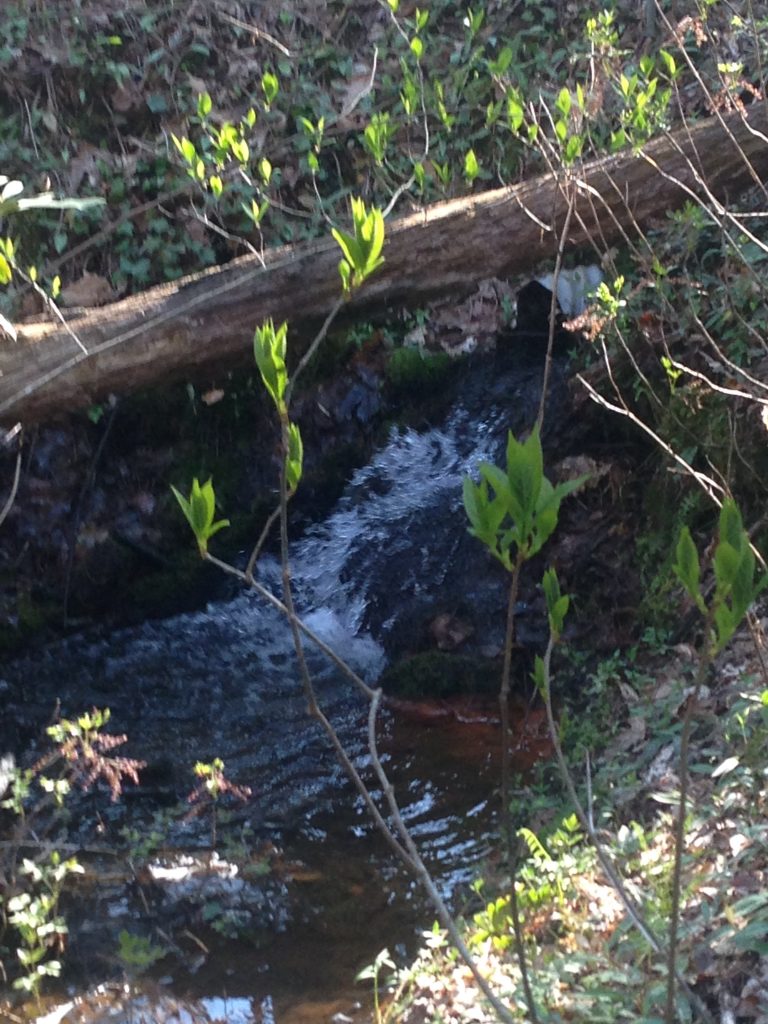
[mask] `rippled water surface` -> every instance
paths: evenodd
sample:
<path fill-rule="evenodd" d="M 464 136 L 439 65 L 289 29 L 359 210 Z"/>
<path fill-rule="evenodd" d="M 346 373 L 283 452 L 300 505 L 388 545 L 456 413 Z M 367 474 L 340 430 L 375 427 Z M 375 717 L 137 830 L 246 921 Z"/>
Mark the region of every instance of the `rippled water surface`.
<path fill-rule="evenodd" d="M 232 781 L 252 787 L 253 797 L 218 834 L 221 841 L 247 835 L 247 849 L 269 864 L 269 882 L 229 885 L 246 901 L 262 903 L 247 919 L 250 942 L 218 939 L 193 914 L 188 923 L 156 878 L 141 898 L 153 901 L 142 928 L 168 915 L 175 934 L 184 928 L 189 935 L 168 972 L 173 993 L 193 1000 L 176 1010 L 230 1022 L 329 1019 L 338 1011 L 353 1016 L 366 989 L 354 990 L 353 975 L 387 945 L 403 958 L 433 917 L 379 838 L 317 725 L 308 720 L 289 632 L 279 614 L 251 593 L 191 614 L 105 635 L 74 636 L 4 668 L 0 682 L 22 734 L 30 734 L 49 718 L 58 698 L 65 717 L 94 706 L 111 708 L 113 729 L 128 733 L 127 754 L 149 762 L 141 788 L 126 801 L 100 812 L 104 843 L 127 827 L 146 835 L 158 806 L 183 797 L 192 787 L 191 764 L 221 756 Z M 353 479 L 330 518 L 308 530 L 292 552 L 296 594 L 307 623 L 373 685 L 395 644 L 453 579 L 466 556 L 478 559 L 466 532 L 461 503 L 461 480 L 480 460 L 498 457 L 511 419 L 527 417 L 535 389 L 517 395 L 493 373 L 477 408 L 458 407 L 440 430 L 394 432 L 389 442 Z M 459 901 L 487 848 L 492 821 L 495 733 L 492 723 L 470 733 L 384 711 L 380 723 L 382 755 L 394 781 L 406 821 L 445 894 Z M 136 884 L 129 883 L 124 892 L 114 884 L 90 891 L 80 937 L 73 927 L 73 953 L 81 952 L 81 984 L 95 984 L 114 971 L 115 932 L 137 926 Z M 322 653 L 307 647 L 320 702 L 355 764 L 369 781 L 365 703 Z M 172 827 L 161 862 L 205 848 L 209 826 L 200 815 Z M 70 1007 L 64 1021 L 95 1019 L 111 1005 L 111 1019 L 141 1019 L 139 1005 L 118 1007 L 121 997 L 111 994 L 94 995 L 92 1009 Z M 171 999 L 145 990 L 147 1019 L 176 1020 Z M 260 579 L 278 592 L 278 568 L 266 561 Z M 84 840 L 92 823 L 85 802 L 81 830 Z M 478 572 L 476 602 L 482 600 L 483 575 Z"/>

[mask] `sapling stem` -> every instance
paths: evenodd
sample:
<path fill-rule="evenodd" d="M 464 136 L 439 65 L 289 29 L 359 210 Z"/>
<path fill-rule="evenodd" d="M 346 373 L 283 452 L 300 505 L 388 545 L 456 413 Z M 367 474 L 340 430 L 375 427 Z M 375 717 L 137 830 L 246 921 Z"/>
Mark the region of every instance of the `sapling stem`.
<path fill-rule="evenodd" d="M 510 805 L 511 773 L 509 704 L 512 650 L 515 636 L 515 623 L 514 618 L 519 590 L 520 573 L 525 559 L 524 553 L 518 550 L 512 572 L 509 593 L 502 674 L 499 695 L 501 730 L 501 833 L 510 879 L 510 908 L 512 919 L 515 951 L 528 1010 L 533 1024 L 538 1024 L 538 1013 L 529 978 L 516 884 L 516 875 L 518 858 L 516 838 L 513 834 Z"/>
<path fill-rule="evenodd" d="M 571 185 L 568 192 L 568 206 L 562 230 L 559 237 L 558 246 L 552 284 L 552 297 L 548 325 L 548 335 L 541 394 L 539 408 L 536 422 L 541 432 L 545 415 L 547 393 L 551 371 L 555 332 L 556 328 L 558 303 L 557 294 L 558 283 L 562 267 L 565 245 L 574 211 L 576 194 L 575 186 Z"/>
<path fill-rule="evenodd" d="M 544 700 L 549 732 L 561 776 L 577 816 L 595 851 L 603 871 L 622 902 L 631 921 L 655 952 L 661 955 L 666 952 L 669 963 L 669 954 L 644 917 L 641 910 L 629 894 L 623 880 L 599 838 L 591 820 L 591 814 L 587 814 L 577 793 L 573 778 L 564 756 L 555 719 L 551 697 L 551 659 L 555 642 L 551 634 L 543 660 L 543 679 L 542 696 Z M 715 1020 L 703 1002 L 673 967 L 674 978 L 705 1024 L 715 1024 Z"/>
<path fill-rule="evenodd" d="M 689 780 L 689 749 L 694 715 L 698 704 L 698 694 L 711 661 L 711 653 L 705 640 L 699 659 L 699 663 L 692 691 L 686 702 L 681 735 L 678 772 L 679 780 L 679 804 L 675 827 L 670 919 L 668 933 L 667 990 L 665 1017 L 666 1024 L 673 1024 L 676 1019 L 675 998 L 676 983 L 678 977 L 676 963 L 680 914 L 682 895 L 682 865 Z M 712 627 L 714 603 L 708 612 L 704 635 L 708 637 Z"/>

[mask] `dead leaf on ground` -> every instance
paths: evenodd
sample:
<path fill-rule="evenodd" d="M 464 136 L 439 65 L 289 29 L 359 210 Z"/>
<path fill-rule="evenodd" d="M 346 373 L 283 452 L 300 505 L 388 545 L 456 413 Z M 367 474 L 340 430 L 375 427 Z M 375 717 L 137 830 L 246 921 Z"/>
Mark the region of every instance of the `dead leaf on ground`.
<path fill-rule="evenodd" d="M 583 490 L 593 487 L 603 478 L 611 474 L 612 466 L 609 462 L 598 462 L 587 455 L 577 455 L 564 458 L 554 468 L 555 474 L 559 480 L 573 479 L 582 476 L 588 477 L 577 490 Z"/>
<path fill-rule="evenodd" d="M 24 294 L 21 301 L 20 317 L 22 320 L 35 318 L 39 317 L 45 308 L 45 304 L 41 295 L 35 291 L 31 291 Z"/>
<path fill-rule="evenodd" d="M 106 278 L 86 271 L 79 280 L 72 283 L 61 291 L 61 305 L 68 307 L 82 306 L 87 307 L 100 306 L 115 301 L 117 295 Z"/>
<path fill-rule="evenodd" d="M 639 715 L 634 715 L 630 719 L 627 727 L 621 731 L 607 749 L 605 753 L 605 758 L 608 763 L 618 754 L 622 754 L 639 747 L 645 740 L 647 732 L 647 724 L 645 718 Z"/>
<path fill-rule="evenodd" d="M 77 195 L 84 178 L 91 187 L 96 187 L 101 182 L 101 176 L 97 164 L 98 160 L 104 155 L 99 148 L 89 143 L 82 143 L 78 149 L 77 155 L 71 160 L 67 180 L 67 190 L 70 195 Z"/>
<path fill-rule="evenodd" d="M 407 333 L 402 340 L 403 347 L 410 348 L 417 348 L 423 352 L 426 345 L 426 333 L 424 325 L 418 325 Z"/>
<path fill-rule="evenodd" d="M 112 109 L 119 113 L 125 113 L 132 111 L 140 110 L 143 106 L 145 102 L 143 93 L 138 84 L 129 79 L 113 90 L 110 98 Z"/>
<path fill-rule="evenodd" d="M 207 84 L 203 79 L 193 75 L 191 73 L 187 73 L 187 83 L 192 94 L 198 96 L 209 92 Z"/>
<path fill-rule="evenodd" d="M 439 650 L 452 650 L 459 646 L 473 634 L 474 628 L 468 623 L 457 616 L 445 613 L 439 615 L 430 623 L 429 631 Z"/>
<path fill-rule="evenodd" d="M 204 244 L 208 242 L 208 231 L 204 223 L 195 214 L 190 211 L 183 211 L 181 216 L 185 223 L 185 231 L 190 240 L 199 244 Z"/>
<path fill-rule="evenodd" d="M 480 281 L 477 290 L 461 303 L 447 302 L 435 307 L 432 317 L 436 327 L 451 330 L 459 330 L 466 335 L 496 335 L 504 325 L 505 309 L 514 301 L 515 291 L 510 284 L 495 278 Z"/>
<path fill-rule="evenodd" d="M 208 406 L 216 404 L 223 399 L 225 395 L 225 390 L 218 388 L 212 388 L 201 395 L 201 400 Z"/>
<path fill-rule="evenodd" d="M 345 118 L 352 113 L 362 99 L 371 92 L 374 82 L 371 68 L 368 64 L 356 63 L 353 69 L 353 74 L 346 84 L 342 98 L 340 114 L 340 118 Z"/>

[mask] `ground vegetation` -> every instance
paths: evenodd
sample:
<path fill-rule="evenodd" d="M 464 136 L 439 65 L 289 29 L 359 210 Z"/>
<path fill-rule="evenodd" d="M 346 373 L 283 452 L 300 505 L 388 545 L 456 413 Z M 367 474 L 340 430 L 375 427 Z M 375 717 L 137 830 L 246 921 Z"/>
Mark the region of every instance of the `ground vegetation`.
<path fill-rule="evenodd" d="M 622 430 L 645 437 L 644 487 L 635 527 L 645 590 L 634 647 L 596 665 L 566 646 L 569 596 L 552 569 L 540 576 L 550 637 L 534 668 L 534 692 L 545 708 L 557 764 L 540 767 L 541 783 L 515 782 L 503 742 L 504 856 L 481 884 L 461 926 L 436 897 L 440 919 L 416 965 L 397 972 L 388 1006 L 380 1000 L 379 969 L 392 967 L 388 955 L 375 963 L 376 1015 L 406 1020 L 639 1020 L 760 1020 L 766 1017 L 765 786 L 766 678 L 761 619 L 751 609 L 763 584 L 765 422 L 764 186 L 757 175 L 751 192 L 722 199 L 703 180 L 681 209 L 609 249 L 592 239 L 604 276 L 590 309 L 569 325 L 591 339 L 578 353 L 573 385 L 582 399 L 612 413 Z M 583 26 L 583 12 L 564 8 L 557 23 L 548 5 L 407 8 L 388 4 L 327 6 L 326 38 L 308 32 L 303 8 L 285 9 L 255 29 L 223 6 L 182 24 L 173 5 L 116 13 L 101 5 L 105 33 L 82 38 L 80 14 L 55 25 L 67 44 L 36 59 L 49 62 L 47 104 L 32 105 L 19 76 L 14 124 L 45 174 L 37 136 L 63 131 L 57 95 L 89 105 L 107 93 L 110 124 L 137 114 L 167 142 L 151 196 L 78 248 L 70 221 L 34 221 L 19 244 L 31 248 L 43 270 L 30 273 L 5 243 L 6 275 L 21 289 L 24 279 L 55 297 L 63 261 L 34 251 L 50 241 L 72 254 L 72 284 L 87 279 L 76 263 L 88 251 L 95 275 L 117 292 L 184 271 L 192 250 L 163 241 L 147 253 L 145 240 L 174 230 L 135 227 L 171 201 L 206 232 L 197 254 L 203 261 L 329 227 L 341 249 L 339 300 L 375 275 L 385 235 L 385 214 L 407 193 L 417 202 L 545 168 L 555 175 L 567 206 L 563 223 L 552 226 L 553 295 L 566 264 L 581 159 L 629 147 L 641 158 L 649 138 L 700 117 L 742 113 L 765 101 L 761 12 L 712 2 L 682 14 L 653 3 L 631 13 L 596 11 Z M 546 376 L 537 418 L 527 439 L 509 438 L 506 467 L 483 466 L 481 483 L 467 482 L 464 498 L 472 530 L 510 574 L 510 610 L 501 689 L 501 719 L 504 732 L 519 572 L 554 533 L 561 499 L 612 471 L 608 458 L 551 485 L 544 472 L 538 427 L 546 422 Z M 297 366 L 289 367 L 283 325 L 255 325 L 255 358 L 277 426 L 278 510 L 266 523 L 278 525 L 284 586 L 278 604 L 292 627 L 310 711 L 326 727 L 302 654 L 308 633 L 292 607 L 287 510 L 304 472 L 303 434 L 291 405 L 294 383 L 328 333 L 326 325 Z M 16 935 L 20 986 L 37 993 L 65 927 L 57 916 L 61 884 L 77 863 L 14 859 L 14 894 L 5 907 L 9 935 Z M 326 730 L 366 802 L 404 862 L 431 888 L 377 756 L 375 722 L 381 694 L 361 684 L 371 703 L 370 751 L 389 815 L 386 822 L 330 725 Z M 243 571 L 211 554 L 208 543 L 223 530 L 213 486 L 200 476 L 175 491 L 203 558 L 251 587 L 260 541 Z M 137 766 L 105 756 L 113 741 L 94 749 L 94 721 L 57 725 L 60 757 L 87 766 L 86 786 L 105 775 L 113 797 Z M 265 55 L 250 94 L 221 97 L 201 78 L 215 32 L 234 33 L 228 66 L 255 63 L 246 45 Z M 215 760 L 196 771 L 215 839 L 218 799 L 246 797 Z M 46 26 L 46 8 L 9 14 L 8 64 L 32 60 L 30 25 Z M 554 706 L 553 679 L 581 660 L 586 693 Z M 340 88 L 333 85 L 345 32 L 351 54 L 374 38 L 376 48 L 362 70 L 347 56 Z M 310 37 L 312 77 L 287 63 L 296 34 Z M 143 35 L 163 38 L 181 31 L 177 62 L 159 45 L 148 54 L 132 48 Z M 8 808 L 23 822 L 32 775 L 16 774 Z M 553 297 L 545 342 L 548 373 L 559 313 Z M 424 348 L 440 340 L 427 315 L 416 336 Z M 105 193 L 103 161 L 93 155 L 91 188 Z M 151 949 L 132 949 L 123 942 L 126 958 L 151 962 Z M 54 804 L 66 794 L 43 775 Z M 160 172 L 179 176 L 168 197 Z M 9 168 L 14 180 L 31 177 L 21 163 Z M 170 110 L 184 122 L 170 132 Z M 249 131 L 265 132 L 257 148 Z"/>

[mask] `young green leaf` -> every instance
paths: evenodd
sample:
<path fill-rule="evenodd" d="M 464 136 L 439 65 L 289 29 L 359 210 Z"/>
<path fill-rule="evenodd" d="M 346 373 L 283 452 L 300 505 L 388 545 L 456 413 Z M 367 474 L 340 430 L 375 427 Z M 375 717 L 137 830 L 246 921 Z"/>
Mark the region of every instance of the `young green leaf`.
<path fill-rule="evenodd" d="M 543 454 L 538 430 L 536 426 L 526 441 L 522 443 L 517 441 L 510 430 L 508 437 L 507 450 L 507 472 L 510 490 L 513 500 L 512 515 L 522 523 L 528 523 L 535 510 L 543 479 Z"/>
<path fill-rule="evenodd" d="M 676 561 L 672 568 L 689 595 L 702 613 L 706 615 L 706 606 L 700 591 L 700 566 L 698 553 L 687 526 L 681 530 L 676 549 Z"/>
<path fill-rule="evenodd" d="M 353 197 L 351 201 L 354 235 L 332 228 L 332 234 L 344 255 L 339 268 L 345 293 L 358 286 L 385 261 L 381 255 L 385 236 L 384 222 L 382 211 L 374 207 L 368 212 L 362 199 Z"/>
<path fill-rule="evenodd" d="M 272 398 L 278 411 L 282 413 L 286 407 L 284 397 L 288 379 L 285 360 L 287 343 L 287 322 L 282 324 L 276 330 L 271 318 L 260 327 L 256 328 L 254 339 L 254 349 L 255 359 L 264 384 Z"/>
<path fill-rule="evenodd" d="M 197 111 L 198 117 L 202 120 L 206 118 L 211 113 L 212 107 L 212 100 L 210 95 L 206 92 L 205 92 L 198 95 Z"/>
<path fill-rule="evenodd" d="M 262 77 L 261 84 L 265 99 L 265 103 L 268 109 L 277 97 L 279 89 L 279 82 L 277 76 L 271 72 L 265 72 Z"/>
<path fill-rule="evenodd" d="M 471 185 L 480 173 L 480 167 L 474 149 L 470 148 L 465 155 L 464 162 L 464 176 L 468 183 Z"/>
<path fill-rule="evenodd" d="M 551 568 L 546 571 L 542 580 L 542 586 L 547 607 L 550 629 L 554 639 L 558 640 L 562 632 L 565 616 L 568 610 L 570 602 L 569 596 L 561 593 L 559 581 L 555 570 Z"/>
<path fill-rule="evenodd" d="M 229 519 L 215 521 L 215 495 L 211 479 L 201 486 L 197 478 L 194 478 L 189 498 L 185 498 L 172 484 L 171 489 L 179 504 L 196 538 L 201 556 L 205 556 L 207 552 L 208 541 L 220 530 L 229 525 Z"/>
<path fill-rule="evenodd" d="M 288 450 L 286 458 L 286 480 L 288 491 L 292 494 L 296 489 L 301 479 L 303 466 L 303 444 L 299 428 L 295 423 L 290 423 L 288 429 Z"/>
<path fill-rule="evenodd" d="M 547 687 L 547 679 L 543 660 L 540 655 L 535 655 L 534 669 L 531 675 L 536 690 L 542 698 L 546 699 Z"/>
<path fill-rule="evenodd" d="M 510 128 L 513 132 L 517 132 L 523 124 L 524 118 L 524 111 L 521 98 L 517 92 L 510 92 L 507 96 L 507 118 Z"/>

